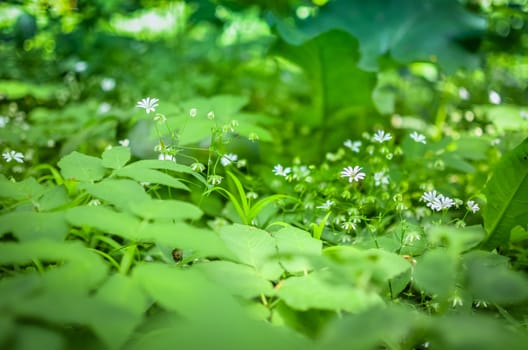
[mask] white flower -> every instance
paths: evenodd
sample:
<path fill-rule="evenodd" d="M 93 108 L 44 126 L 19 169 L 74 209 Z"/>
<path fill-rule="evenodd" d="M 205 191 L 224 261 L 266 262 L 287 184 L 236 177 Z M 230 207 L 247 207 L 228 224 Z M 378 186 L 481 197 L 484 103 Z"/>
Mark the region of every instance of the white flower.
<path fill-rule="evenodd" d="M 251 191 L 246 193 L 246 198 L 249 199 L 254 200 L 258 199 L 259 195 L 255 192 Z"/>
<path fill-rule="evenodd" d="M 475 213 L 479 211 L 480 209 L 478 203 L 472 200 L 468 200 L 470 201 L 467 201 L 467 206 L 468 210 L 469 210 L 473 213 Z"/>
<path fill-rule="evenodd" d="M 74 70 L 79 73 L 86 71 L 87 67 L 88 69 L 88 64 L 84 61 L 77 61 L 74 66 Z"/>
<path fill-rule="evenodd" d="M 273 173 L 277 176 L 282 176 L 286 177 L 291 171 L 291 169 L 290 167 L 282 168 L 284 167 L 280 164 L 278 164 L 274 166 Z"/>
<path fill-rule="evenodd" d="M 468 100 L 470 96 L 469 91 L 464 87 L 460 87 L 458 91 L 459 97 L 463 100 Z"/>
<path fill-rule="evenodd" d="M 137 102 L 136 107 L 143 108 L 145 109 L 147 114 L 151 112 L 155 112 L 155 110 L 158 105 L 158 103 L 157 103 L 160 99 L 147 97 Z"/>
<path fill-rule="evenodd" d="M 161 153 L 158 157 L 159 160 L 164 160 L 175 161 L 175 157 L 173 155 L 165 153 Z"/>
<path fill-rule="evenodd" d="M 374 176 L 375 186 L 379 186 L 382 184 L 389 184 L 389 178 L 385 173 L 384 171 L 382 171 L 374 173 Z"/>
<path fill-rule="evenodd" d="M 100 83 L 101 89 L 104 91 L 110 91 L 114 89 L 116 85 L 116 83 L 115 79 L 111 78 L 103 78 Z"/>
<path fill-rule="evenodd" d="M 105 102 L 104 102 L 100 104 L 97 111 L 99 115 L 100 114 L 104 114 L 108 113 L 111 109 L 111 105 L 109 103 Z"/>
<path fill-rule="evenodd" d="M 415 241 L 419 241 L 421 238 L 421 236 L 419 232 L 414 231 L 407 234 L 406 235 L 404 239 L 404 242 L 408 244 L 413 242 Z"/>
<path fill-rule="evenodd" d="M 5 116 L 0 116 L 0 128 L 4 128 L 9 122 L 9 117 Z"/>
<path fill-rule="evenodd" d="M 330 209 L 331 206 L 333 206 L 334 202 L 330 200 L 327 200 L 326 202 L 321 205 L 316 207 L 316 208 L 320 209 L 324 209 L 326 210 Z"/>
<path fill-rule="evenodd" d="M 392 137 L 390 133 L 384 133 L 386 132 L 382 130 L 378 130 L 374 135 L 372 139 L 372 140 L 377 142 L 382 143 L 385 141 L 388 141 L 392 139 Z"/>
<path fill-rule="evenodd" d="M 362 172 L 361 173 L 362 167 L 358 166 L 353 167 L 353 169 L 350 165 L 349 167 L 344 168 L 341 173 L 341 177 L 348 177 L 350 183 L 354 181 L 359 182 L 357 181 L 363 180 L 366 174 Z"/>
<path fill-rule="evenodd" d="M 426 144 L 426 137 L 424 135 L 420 134 L 415 131 L 414 132 L 410 134 L 410 136 L 415 142 L 420 143 Z"/>
<path fill-rule="evenodd" d="M 521 110 L 519 113 L 522 119 L 527 120 L 528 120 L 528 112 L 524 111 L 526 110 Z"/>
<path fill-rule="evenodd" d="M 355 141 L 347 140 L 344 142 L 344 146 L 348 148 L 352 151 L 356 153 L 359 153 L 362 142 L 360 141 Z"/>
<path fill-rule="evenodd" d="M 229 165 L 233 162 L 235 162 L 238 160 L 238 156 L 235 154 L 230 153 L 222 156 L 220 160 L 221 164 L 225 167 Z"/>
<path fill-rule="evenodd" d="M 215 115 L 213 111 L 211 111 L 207 114 L 207 118 L 210 120 L 213 120 L 215 117 Z"/>
<path fill-rule="evenodd" d="M 189 112 L 189 116 L 192 118 L 195 118 L 197 115 L 197 109 L 195 108 L 191 108 Z"/>
<path fill-rule="evenodd" d="M 251 132 L 248 136 L 249 141 L 254 142 L 259 140 L 259 136 L 255 132 Z"/>
<path fill-rule="evenodd" d="M 430 208 L 437 211 L 441 211 L 441 210 L 450 208 L 451 207 L 455 204 L 454 200 L 441 194 L 439 194 L 431 203 Z"/>
<path fill-rule="evenodd" d="M 350 221 L 346 221 L 341 224 L 341 228 L 342 228 L 348 232 L 349 232 L 356 229 L 356 227 L 355 223 Z"/>
<path fill-rule="evenodd" d="M 121 146 L 125 147 L 129 147 L 130 143 L 130 140 L 126 138 L 127 139 L 119 140 L 118 142 Z"/>
<path fill-rule="evenodd" d="M 489 99 L 490 103 L 495 104 L 500 104 L 501 102 L 501 97 L 496 91 L 492 90 L 489 93 Z"/>
<path fill-rule="evenodd" d="M 425 201 L 427 206 L 430 207 L 430 205 L 437 197 L 437 193 L 434 189 L 433 191 L 425 192 L 424 193 L 421 198 L 421 200 Z"/>
<path fill-rule="evenodd" d="M 199 162 L 196 162 L 190 165 L 190 166 L 193 171 L 197 172 L 201 172 L 205 170 L 206 169 L 205 165 Z"/>
<path fill-rule="evenodd" d="M 452 300 L 452 307 L 454 308 L 458 306 L 463 306 L 463 301 L 461 297 L 457 295 L 455 295 Z"/>
<path fill-rule="evenodd" d="M 222 176 L 216 175 L 210 175 L 208 179 L 211 184 L 214 185 L 218 185 L 222 182 L 223 178 Z"/>
<path fill-rule="evenodd" d="M 24 161 L 24 156 L 22 153 L 11 150 L 12 151 L 7 151 L 2 154 L 2 157 L 7 161 L 5 162 L 9 162 L 13 160 L 19 163 L 23 163 Z"/>
<path fill-rule="evenodd" d="M 351 237 L 348 235 L 343 235 L 340 241 L 342 242 L 340 243 L 345 243 L 343 244 L 351 242 Z"/>
<path fill-rule="evenodd" d="M 88 206 L 97 206 L 101 205 L 101 204 L 100 200 L 96 199 L 92 199 L 88 204 Z"/>

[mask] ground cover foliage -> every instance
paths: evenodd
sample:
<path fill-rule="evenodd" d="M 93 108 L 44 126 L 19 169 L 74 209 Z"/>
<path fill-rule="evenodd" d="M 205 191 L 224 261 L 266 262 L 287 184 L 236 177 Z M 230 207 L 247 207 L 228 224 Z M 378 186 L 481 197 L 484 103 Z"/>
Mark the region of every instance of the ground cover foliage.
<path fill-rule="evenodd" d="M 0 5 L 0 169 L 0 349 L 159 349 L 179 347 L 248 349 L 524 349 L 528 343 L 528 111 L 526 107 L 526 1 L 450 1 L 442 0 L 366 1 L 112 1 L 4 1 Z"/>

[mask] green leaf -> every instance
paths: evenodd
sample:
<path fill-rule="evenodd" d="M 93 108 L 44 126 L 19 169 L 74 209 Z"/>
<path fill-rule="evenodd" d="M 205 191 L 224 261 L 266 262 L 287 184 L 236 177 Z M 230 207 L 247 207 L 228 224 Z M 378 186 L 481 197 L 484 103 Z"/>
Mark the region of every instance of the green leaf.
<path fill-rule="evenodd" d="M 35 179 L 31 177 L 23 180 L 19 182 L 10 181 L 2 174 L 0 174 L 0 198 L 10 198 L 16 200 L 32 200 L 37 198 L 44 194 L 47 190 L 46 186 L 38 183 Z"/>
<path fill-rule="evenodd" d="M 298 310 L 319 309 L 356 312 L 367 309 L 372 306 L 382 304 L 382 300 L 377 294 L 365 291 L 358 288 L 342 284 L 333 283 L 327 280 L 327 276 L 323 273 L 319 271 L 302 277 L 291 277 L 283 281 L 278 289 L 277 293 L 280 298 L 290 306 Z"/>
<path fill-rule="evenodd" d="M 28 241 L 42 239 L 49 239 L 58 241 L 62 241 L 68 233 L 69 228 L 66 222 L 64 212 L 57 212 L 47 213 L 27 211 L 15 211 L 0 216 L 0 235 L 11 232 L 21 241 Z"/>
<path fill-rule="evenodd" d="M 105 282 L 97 291 L 95 298 L 102 301 L 127 309 L 136 315 L 136 321 L 139 321 L 142 315 L 148 308 L 150 304 L 139 283 L 135 280 L 122 274 L 114 274 L 108 278 Z"/>
<path fill-rule="evenodd" d="M 377 70 L 380 56 L 390 53 L 395 60 L 404 63 L 427 60 L 435 57 L 443 68 L 449 71 L 453 71 L 460 67 L 475 67 L 478 63 L 478 56 L 462 48 L 459 42 L 462 38 L 482 35 L 486 28 L 486 20 L 466 10 L 462 4 L 454 0 L 433 0 L 425 2 L 418 0 L 373 0 L 366 2 L 352 2 L 345 0 L 330 1 L 319 9 L 317 16 L 298 21 L 296 28 L 284 22 L 277 21 L 277 28 L 283 39 L 293 44 L 299 45 L 314 37 L 320 36 L 331 30 L 342 30 L 358 39 L 360 44 L 361 68 L 368 70 Z"/>
<path fill-rule="evenodd" d="M 141 160 L 135 162 L 128 165 L 127 168 L 143 168 L 150 169 L 167 170 L 182 173 L 190 174 L 204 184 L 207 184 L 207 181 L 203 177 L 203 176 L 199 174 L 194 171 L 188 166 L 177 163 L 173 161 L 161 160 Z"/>
<path fill-rule="evenodd" d="M 83 154 L 74 151 L 61 159 L 58 163 L 59 168 L 61 169 L 61 173 L 64 178 L 84 182 L 92 182 L 97 181 L 103 178 L 105 174 L 105 168 L 103 167 L 101 159 Z"/>
<path fill-rule="evenodd" d="M 151 199 L 146 201 L 131 201 L 129 205 L 131 212 L 146 219 L 165 219 L 180 220 L 187 219 L 196 220 L 200 218 L 203 213 L 197 206 L 183 201 L 173 200 L 155 200 Z"/>
<path fill-rule="evenodd" d="M 485 241 L 482 246 L 487 249 L 492 249 L 497 247 L 506 245 L 509 240 L 511 230 L 518 225 L 528 225 L 528 137 L 521 144 L 511 151 L 505 154 L 495 169 L 483 192 L 487 199 L 487 204 L 483 209 L 482 215 L 487 236 Z"/>
<path fill-rule="evenodd" d="M 15 334 L 15 339 L 14 343 L 17 345 L 12 349 L 36 350 L 40 349 L 61 350 L 66 348 L 66 339 L 61 336 L 59 332 L 42 327 L 31 325 L 19 324 L 17 327 Z"/>
<path fill-rule="evenodd" d="M 277 260 L 271 258 L 277 254 L 276 243 L 269 233 L 251 226 L 236 224 L 233 225 L 225 226 L 221 228 L 220 236 L 227 246 L 237 257 L 239 262 L 252 266 L 256 269 L 261 276 L 269 280 L 278 280 L 283 271 Z"/>
<path fill-rule="evenodd" d="M 129 147 L 115 146 L 111 148 L 104 151 L 102 155 L 102 165 L 107 168 L 118 169 L 122 168 L 131 158 L 131 153 Z"/>
<path fill-rule="evenodd" d="M 320 256 L 322 251 L 322 241 L 317 239 L 312 238 L 310 233 L 305 231 L 291 226 L 280 229 L 279 231 L 272 233 L 273 236 L 276 240 L 277 248 L 280 255 L 280 261 L 282 266 L 290 273 L 305 272 L 314 268 L 313 264 L 310 260 L 310 257 L 315 256 Z"/>
<path fill-rule="evenodd" d="M 212 261 L 207 263 L 197 265 L 196 267 L 204 273 L 206 277 L 216 284 L 224 287 L 233 295 L 240 296 L 244 298 L 250 299 L 265 295 L 269 296 L 274 294 L 272 283 L 259 276 L 255 269 L 249 266 L 226 261 Z"/>
<path fill-rule="evenodd" d="M 528 300 L 528 278 L 519 272 L 515 272 L 509 269 L 507 261 L 500 256 L 491 253 L 480 251 L 474 251 L 465 255 L 463 260 L 467 269 L 467 277 L 468 288 L 474 298 L 487 302 L 497 303 L 505 305 L 519 303 Z"/>
<path fill-rule="evenodd" d="M 457 265 L 456 258 L 451 255 L 445 250 L 440 248 L 436 248 L 427 252 L 417 260 L 414 272 L 414 280 L 417 286 L 426 293 L 430 295 L 436 295 L 440 298 L 445 300 L 454 292 L 456 279 Z"/>
<path fill-rule="evenodd" d="M 66 187 L 63 185 L 58 186 L 54 186 L 47 192 L 38 200 L 38 207 L 40 211 L 47 211 L 55 209 L 65 205 L 70 201 Z"/>
<path fill-rule="evenodd" d="M 340 31 L 331 31 L 320 35 L 298 46 L 289 45 L 281 42 L 276 49 L 280 55 L 302 67 L 309 81 L 313 98 L 313 112 L 309 115 L 303 115 L 303 123 L 312 126 L 318 126 L 323 124 L 326 118 L 330 118 L 345 107 L 352 107 L 356 110 L 366 107 L 370 109 L 373 105 L 371 93 L 375 83 L 375 75 L 356 68 L 359 57 L 357 41 L 349 35 Z M 343 94 L 343 91 L 351 92 Z"/>
<path fill-rule="evenodd" d="M 135 181 L 124 179 L 104 179 L 104 180 L 94 184 L 84 183 L 79 185 L 79 188 L 87 191 L 91 195 L 115 206 L 120 209 L 126 210 L 134 204 L 140 203 L 151 200 L 150 196 L 145 191 L 141 185 Z"/>
<path fill-rule="evenodd" d="M 120 213 L 104 206 L 80 206 L 66 210 L 66 218 L 70 224 L 77 226 L 84 226 L 96 228 L 106 233 L 114 234 L 124 238 L 133 240 L 137 239 L 137 232 L 141 221 L 132 215 L 127 213 Z"/>
<path fill-rule="evenodd" d="M 145 168 L 143 168 L 136 166 L 127 166 L 116 171 L 116 175 L 123 177 L 127 177 L 135 180 L 139 182 L 144 182 L 158 184 L 163 185 L 177 189 L 189 190 L 189 188 L 180 181 L 172 176 L 157 170 Z"/>

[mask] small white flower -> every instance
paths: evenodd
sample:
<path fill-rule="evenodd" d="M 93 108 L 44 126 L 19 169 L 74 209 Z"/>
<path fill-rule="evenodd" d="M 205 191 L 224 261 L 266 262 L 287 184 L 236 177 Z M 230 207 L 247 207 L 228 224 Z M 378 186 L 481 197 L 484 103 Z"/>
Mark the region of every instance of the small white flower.
<path fill-rule="evenodd" d="M 144 108 L 147 114 L 151 112 L 155 112 L 155 110 L 158 105 L 158 100 L 160 99 L 147 97 L 137 102 L 136 107 L 140 108 Z"/>
<path fill-rule="evenodd" d="M 486 301 L 480 300 L 476 300 L 475 305 L 478 309 L 481 305 L 482 306 L 485 308 L 487 308 L 487 306 L 488 306 Z"/>
<path fill-rule="evenodd" d="M 165 115 L 164 114 L 156 113 L 155 117 L 152 119 L 156 122 L 160 124 L 161 124 L 165 123 L 167 119 Z"/>
<path fill-rule="evenodd" d="M 470 200 L 466 202 L 468 210 L 469 210 L 473 213 L 475 213 L 479 211 L 480 209 L 478 203 L 472 200 Z"/>
<path fill-rule="evenodd" d="M 0 128 L 4 128 L 9 122 L 9 117 L 5 116 L 0 116 Z"/>
<path fill-rule="evenodd" d="M 326 202 L 321 205 L 316 207 L 317 208 L 319 209 L 323 209 L 327 210 L 331 208 L 334 204 L 334 202 L 330 200 L 327 200 Z"/>
<path fill-rule="evenodd" d="M 11 150 L 12 151 L 7 151 L 2 154 L 2 157 L 7 161 L 5 162 L 10 162 L 13 160 L 19 163 L 23 163 L 24 161 L 24 156 L 22 153 Z"/>
<path fill-rule="evenodd" d="M 452 307 L 454 308 L 458 306 L 463 306 L 463 301 L 461 297 L 457 295 L 456 294 L 453 298 L 452 303 Z"/>
<path fill-rule="evenodd" d="M 408 244 L 413 242 L 421 240 L 421 236 L 419 232 L 414 231 L 407 234 L 406 235 L 404 239 L 404 243 Z"/>
<path fill-rule="evenodd" d="M 389 179 L 388 175 L 386 175 L 384 171 L 382 171 L 374 173 L 374 176 L 375 186 L 379 186 L 383 184 L 389 184 Z"/>
<path fill-rule="evenodd" d="M 246 193 L 246 198 L 251 200 L 255 200 L 259 197 L 257 193 L 251 191 Z"/>
<path fill-rule="evenodd" d="M 205 170 L 206 169 L 205 165 L 199 162 L 196 162 L 190 165 L 190 166 L 193 171 L 197 172 L 201 172 Z"/>
<path fill-rule="evenodd" d="M 386 132 L 382 130 L 378 130 L 374 135 L 372 140 L 377 142 L 382 143 L 386 141 L 388 141 L 392 139 L 392 137 L 390 133 L 384 133 Z"/>
<path fill-rule="evenodd" d="M 108 113 L 111 109 L 111 105 L 109 103 L 105 102 L 104 102 L 100 104 L 97 110 L 98 114 L 104 114 Z"/>
<path fill-rule="evenodd" d="M 230 153 L 222 156 L 220 160 L 221 164 L 225 167 L 238 160 L 238 156 L 236 154 Z"/>
<path fill-rule="evenodd" d="M 282 168 L 284 167 L 280 164 L 278 164 L 274 166 L 273 173 L 277 176 L 282 176 L 286 177 L 287 175 L 291 173 L 292 169 L 290 167 Z"/>
<path fill-rule="evenodd" d="M 116 83 L 115 79 L 111 78 L 103 78 L 100 83 L 101 89 L 104 91 L 110 91 L 114 89 L 116 85 Z"/>
<path fill-rule="evenodd" d="M 341 228 L 342 228 L 348 232 L 350 232 L 356 229 L 356 226 L 354 222 L 350 221 L 346 221 L 341 224 Z"/>
<path fill-rule="evenodd" d="M 88 206 L 97 206 L 101 205 L 101 204 L 100 200 L 96 199 L 92 199 L 88 204 Z"/>
<path fill-rule="evenodd" d="M 192 118 L 195 118 L 197 115 L 197 109 L 195 108 L 191 108 L 189 112 L 189 116 Z"/>
<path fill-rule="evenodd" d="M 415 131 L 414 132 L 410 134 L 410 136 L 415 142 L 420 143 L 426 144 L 426 137 L 424 135 L 420 134 Z"/>
<path fill-rule="evenodd" d="M 468 90 L 464 87 L 460 87 L 462 88 L 459 88 L 458 93 L 459 97 L 463 100 L 468 100 L 470 96 L 470 94 Z"/>
<path fill-rule="evenodd" d="M 354 181 L 359 182 L 357 181 L 363 180 L 366 174 L 362 172 L 361 173 L 362 167 L 358 166 L 353 167 L 353 169 L 350 165 L 341 171 L 341 177 L 348 177 L 350 183 Z"/>
<path fill-rule="evenodd" d="M 255 132 L 251 132 L 248 137 L 248 139 L 252 142 L 258 141 L 259 140 L 259 136 Z"/>
<path fill-rule="evenodd" d="M 496 105 L 501 103 L 501 97 L 496 91 L 492 90 L 489 93 L 489 99 L 490 103 L 495 104 L 497 104 Z"/>
<path fill-rule="evenodd" d="M 340 241 L 342 242 L 340 243 L 344 243 L 343 244 L 351 242 L 351 237 L 348 235 L 343 235 Z"/>
<path fill-rule="evenodd" d="M 210 120 L 213 120 L 215 117 L 215 115 L 213 111 L 211 111 L 207 114 L 207 118 Z"/>
<path fill-rule="evenodd" d="M 125 147 L 129 147 L 130 143 L 130 140 L 126 138 L 127 139 L 119 140 L 118 142 L 121 146 Z"/>
<path fill-rule="evenodd" d="M 165 153 L 161 153 L 158 157 L 159 160 L 165 160 L 174 161 L 176 160 L 174 156 L 170 154 Z"/>
<path fill-rule="evenodd" d="M 88 64 L 84 61 L 77 61 L 74 66 L 74 70 L 79 73 L 86 71 L 87 67 L 88 69 Z"/>
<path fill-rule="evenodd" d="M 437 193 L 434 189 L 433 191 L 425 192 L 424 193 L 421 198 L 421 200 L 425 201 L 427 206 L 430 207 L 430 203 L 432 203 L 437 197 Z"/>
<path fill-rule="evenodd" d="M 440 211 L 444 209 L 448 209 L 454 205 L 456 205 L 455 204 L 454 200 L 441 194 L 439 194 L 431 203 L 430 208 L 437 211 Z"/>
<path fill-rule="evenodd" d="M 222 176 L 216 175 L 210 175 L 208 179 L 211 184 L 214 185 L 218 185 L 222 182 L 223 178 Z"/>
<path fill-rule="evenodd" d="M 527 112 L 524 110 L 520 110 L 519 115 L 520 113 L 521 118 L 525 120 L 528 120 L 528 112 Z"/>
<path fill-rule="evenodd" d="M 352 151 L 356 153 L 359 153 L 362 142 L 360 141 L 355 141 L 347 140 L 344 142 L 344 146 L 348 148 Z"/>

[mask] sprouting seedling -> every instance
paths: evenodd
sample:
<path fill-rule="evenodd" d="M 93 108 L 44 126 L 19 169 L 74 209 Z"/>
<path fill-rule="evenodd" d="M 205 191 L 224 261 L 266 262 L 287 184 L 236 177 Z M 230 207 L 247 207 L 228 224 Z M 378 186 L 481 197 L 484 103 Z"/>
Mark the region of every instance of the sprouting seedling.
<path fill-rule="evenodd" d="M 211 188 L 203 194 L 208 194 L 214 191 L 218 191 L 231 201 L 243 223 L 247 225 L 251 224 L 257 215 L 268 205 L 279 200 L 289 198 L 293 198 L 289 196 L 280 194 L 275 194 L 261 199 L 252 204 L 251 201 L 251 196 L 248 197 L 246 192 L 242 184 L 234 173 L 227 171 L 227 174 L 235 186 L 237 194 L 235 194 L 222 187 L 216 186 Z"/>

